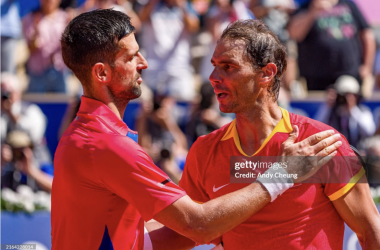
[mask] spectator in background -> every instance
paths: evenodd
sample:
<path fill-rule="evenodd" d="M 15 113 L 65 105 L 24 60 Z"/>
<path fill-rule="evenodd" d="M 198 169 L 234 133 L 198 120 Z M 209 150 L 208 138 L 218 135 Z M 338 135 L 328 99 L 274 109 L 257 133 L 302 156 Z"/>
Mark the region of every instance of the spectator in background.
<path fill-rule="evenodd" d="M 113 0 L 87 0 L 84 6 L 84 11 L 89 11 L 97 9 L 109 9 L 111 8 L 117 11 L 119 11 L 124 13 L 131 17 L 131 22 L 134 27 L 135 27 L 137 33 L 141 28 L 141 23 L 140 19 L 136 13 L 134 11 L 130 2 L 126 0 L 117 0 L 119 1 Z"/>
<path fill-rule="evenodd" d="M 286 44 L 289 38 L 289 35 L 286 29 L 286 27 L 289 18 L 289 14 L 293 13 L 295 9 L 294 2 L 293 0 L 251 0 L 250 4 L 250 8 L 254 14 L 256 18 L 261 19 L 278 37 L 282 43 Z"/>
<path fill-rule="evenodd" d="M 59 7 L 67 12 L 68 15 L 70 20 L 74 18 L 76 16 L 77 12 L 77 7 L 78 3 L 77 0 L 61 0 L 60 6 Z"/>
<path fill-rule="evenodd" d="M 334 89 L 329 89 L 327 102 L 322 106 L 318 112 L 316 119 L 333 127 L 346 137 L 350 144 L 356 147 L 361 140 L 373 135 L 376 129 L 373 116 L 369 108 L 363 105 L 360 105 L 360 85 L 354 77 L 345 75 L 340 77 L 339 77 L 334 85 Z"/>
<path fill-rule="evenodd" d="M 9 187 L 14 189 L 23 181 L 20 172 L 30 176 L 34 179 L 40 180 L 40 169 L 52 174 L 51 158 L 44 141 L 44 135 L 46 127 L 46 118 L 40 109 L 37 105 L 25 102 L 21 100 L 21 89 L 17 77 L 8 73 L 1 73 L 1 113 L 0 122 L 2 151 L 1 149 L 2 161 L 2 178 Z M 46 191 L 46 185 L 42 177 L 42 186 Z M 34 188 L 34 184 L 29 182 L 27 184 Z M 32 155 L 29 153 L 32 148 Z M 20 174 L 14 174 L 15 171 Z"/>
<path fill-rule="evenodd" d="M 179 127 L 171 113 L 176 104 L 174 97 L 155 95 L 154 98 L 153 103 L 145 101 L 142 106 L 142 111 L 136 122 L 136 128 L 139 134 L 138 140 L 140 145 L 145 149 L 156 165 L 160 167 L 163 171 L 167 173 L 172 180 L 177 183 L 179 181 L 185 161 L 188 149 L 186 137 Z"/>
<path fill-rule="evenodd" d="M 48 173 L 44 172 L 46 168 L 41 169 L 33 154 L 33 148 L 34 146 L 27 133 L 20 131 L 14 130 L 7 135 L 6 144 L 2 144 L 1 153 L 1 186 L 10 188 L 14 190 L 21 184 L 27 185 L 34 190 L 42 189 L 48 192 L 51 192 L 52 186 L 52 168 Z"/>
<path fill-rule="evenodd" d="M 203 83 L 204 82 L 208 81 L 209 77 L 211 74 L 214 68 L 210 62 L 218 40 L 220 37 L 224 29 L 232 22 L 238 20 L 253 19 L 254 17 L 251 11 L 246 7 L 244 2 L 239 0 L 215 0 L 209 11 L 205 16 L 206 22 L 206 26 L 207 30 L 211 33 L 212 39 L 208 53 L 202 60 L 200 72 Z"/>
<path fill-rule="evenodd" d="M 139 13 L 143 26 L 141 34 L 142 44 L 144 51 L 144 56 L 148 62 L 149 68 L 143 72 L 143 78 L 149 88 L 162 95 L 169 95 L 178 99 L 185 100 L 192 100 L 195 94 L 193 70 L 191 63 L 190 44 L 191 46 L 191 35 L 199 29 L 199 19 L 186 0 L 152 0 L 142 7 Z"/>
<path fill-rule="evenodd" d="M 60 38 L 69 20 L 67 13 L 60 9 L 59 8 L 60 0 L 40 0 L 41 7 L 39 11 L 27 15 L 23 20 L 23 27 L 24 35 L 30 51 L 30 57 L 27 63 L 27 71 L 30 78 L 29 83 L 28 92 L 36 92 L 40 93 L 49 92 L 66 93 L 65 70 L 65 66 L 61 55 Z"/>
<path fill-rule="evenodd" d="M 280 41 L 284 44 L 287 49 L 287 69 L 285 73 L 280 86 L 288 91 L 291 89 L 291 85 L 292 81 L 296 80 L 297 70 L 297 54 L 294 42 L 289 39 L 289 34 L 286 28 L 289 19 L 289 15 L 295 11 L 295 4 L 293 0 L 251 0 L 250 3 L 250 8 L 254 14 L 256 18 L 261 19 L 278 37 Z M 283 88 L 280 92 L 279 101 L 284 102 L 289 98 Z"/>
<path fill-rule="evenodd" d="M 41 165 L 51 163 L 51 158 L 44 141 L 44 136 L 47 122 L 45 116 L 41 110 L 37 105 L 30 103 L 21 100 L 22 94 L 20 85 L 17 77 L 8 73 L 1 73 L 1 115 L 0 119 L 1 131 L 1 142 L 3 143 L 8 134 L 12 131 L 17 130 L 26 132 L 30 138 L 34 146 L 34 152 L 37 160 Z"/>
<path fill-rule="evenodd" d="M 366 76 L 371 78 L 375 49 L 374 35 L 358 8 L 352 1 L 342 0 L 312 0 L 299 9 L 289 22 L 288 29 L 291 37 L 298 42 L 298 63 L 301 76 L 306 79 L 309 90 L 325 90 L 327 86 L 333 84 L 340 75 L 349 75 L 355 77 L 360 85 Z"/>
<path fill-rule="evenodd" d="M 21 36 L 21 22 L 19 14 L 19 0 L 0 0 L 1 8 L 1 72 L 16 73 L 15 52 L 18 40 Z"/>
<path fill-rule="evenodd" d="M 220 112 L 218 102 L 212 85 L 208 82 L 202 84 L 200 91 L 200 102 L 193 111 L 189 121 L 186 127 L 186 133 L 189 143 L 193 144 L 199 136 L 207 135 L 215 130 L 220 128 L 233 120 L 229 117 L 223 117 Z"/>

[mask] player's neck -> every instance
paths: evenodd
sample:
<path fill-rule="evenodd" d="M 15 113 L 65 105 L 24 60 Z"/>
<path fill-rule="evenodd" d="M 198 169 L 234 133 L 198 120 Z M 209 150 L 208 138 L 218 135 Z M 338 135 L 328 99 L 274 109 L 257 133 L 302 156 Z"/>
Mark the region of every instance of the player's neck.
<path fill-rule="evenodd" d="M 104 103 L 104 104 L 108 106 L 115 115 L 121 120 L 123 120 L 124 113 L 127 105 L 128 101 L 119 102 L 108 93 L 108 91 L 89 91 L 84 89 L 84 96 L 97 100 Z"/>
<path fill-rule="evenodd" d="M 236 114 L 236 119 L 237 129 L 242 149 L 248 155 L 252 155 L 258 150 L 265 140 L 270 134 L 281 119 L 282 117 L 282 113 L 280 109 L 276 103 L 264 103 L 253 108 L 251 112 Z"/>

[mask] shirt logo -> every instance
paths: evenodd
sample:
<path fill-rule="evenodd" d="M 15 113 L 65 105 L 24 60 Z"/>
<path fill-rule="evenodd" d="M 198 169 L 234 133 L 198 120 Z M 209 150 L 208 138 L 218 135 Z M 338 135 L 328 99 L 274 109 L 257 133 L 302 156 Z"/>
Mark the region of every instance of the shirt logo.
<path fill-rule="evenodd" d="M 168 178 L 162 182 L 156 184 L 160 187 L 164 187 L 165 185 L 166 184 L 170 182 L 171 180 Z"/>
<path fill-rule="evenodd" d="M 228 183 L 224 185 L 217 188 L 216 189 L 214 184 L 213 191 L 214 193 L 221 189 L 222 188 L 230 184 Z"/>

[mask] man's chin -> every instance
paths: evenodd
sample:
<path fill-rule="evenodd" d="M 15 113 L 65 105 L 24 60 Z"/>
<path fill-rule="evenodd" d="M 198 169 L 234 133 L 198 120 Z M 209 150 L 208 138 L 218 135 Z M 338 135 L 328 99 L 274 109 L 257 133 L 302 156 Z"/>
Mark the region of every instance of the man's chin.
<path fill-rule="evenodd" d="M 221 112 L 226 113 L 234 113 L 233 109 L 230 107 L 220 104 L 219 103 L 219 108 Z"/>
<path fill-rule="evenodd" d="M 142 93 L 141 88 L 136 89 L 138 88 L 136 88 L 129 97 L 130 100 L 136 99 L 140 97 Z"/>
<path fill-rule="evenodd" d="M 141 95 L 142 94 L 140 90 L 139 94 L 138 92 L 134 97 L 133 96 L 131 100 L 139 98 Z"/>

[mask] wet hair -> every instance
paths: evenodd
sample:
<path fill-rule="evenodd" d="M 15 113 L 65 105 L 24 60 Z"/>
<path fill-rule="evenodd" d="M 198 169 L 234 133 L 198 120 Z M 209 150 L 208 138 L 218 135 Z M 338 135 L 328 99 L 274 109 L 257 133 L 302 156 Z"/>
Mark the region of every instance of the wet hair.
<path fill-rule="evenodd" d="M 97 62 L 108 63 L 112 68 L 117 53 L 120 49 L 118 43 L 123 37 L 135 31 L 130 21 L 130 17 L 121 12 L 110 9 L 105 9 L 101 10 L 96 10 L 84 13 L 73 19 L 68 25 L 62 35 L 61 40 L 62 53 L 63 59 L 68 68 L 70 68 L 82 83 L 84 85 L 89 84 L 91 77 L 91 69 Z"/>
<path fill-rule="evenodd" d="M 274 63 L 277 67 L 277 73 L 272 84 L 268 87 L 268 91 L 273 97 L 274 101 L 276 101 L 278 97 L 280 88 L 281 78 L 287 67 L 286 54 L 286 48 L 279 40 L 277 36 L 260 20 L 239 20 L 230 24 L 223 32 L 220 40 L 227 39 L 241 40 L 245 42 L 246 46 L 246 53 L 247 59 L 251 62 L 253 67 L 258 70 L 270 63 Z"/>

